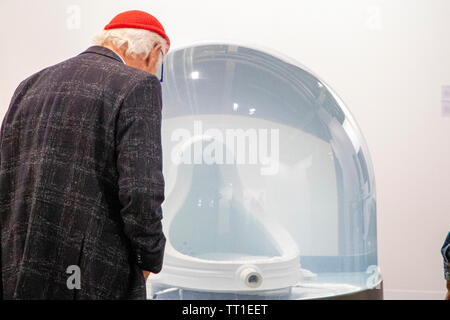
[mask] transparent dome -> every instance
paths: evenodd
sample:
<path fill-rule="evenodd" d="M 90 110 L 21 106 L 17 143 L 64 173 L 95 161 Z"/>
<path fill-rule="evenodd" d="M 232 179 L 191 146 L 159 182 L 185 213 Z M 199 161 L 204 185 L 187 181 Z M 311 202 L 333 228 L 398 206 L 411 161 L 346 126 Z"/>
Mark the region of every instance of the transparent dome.
<path fill-rule="evenodd" d="M 162 272 L 150 276 L 148 284 L 152 299 L 297 299 L 326 297 L 351 293 L 374 287 L 378 284 L 375 187 L 373 170 L 365 141 L 350 113 L 332 90 L 316 76 L 294 61 L 277 53 L 234 44 L 204 43 L 172 50 L 167 56 L 164 63 L 162 140 L 164 156 L 164 173 L 166 181 L 166 199 L 163 205 L 163 228 L 167 239 Z"/>

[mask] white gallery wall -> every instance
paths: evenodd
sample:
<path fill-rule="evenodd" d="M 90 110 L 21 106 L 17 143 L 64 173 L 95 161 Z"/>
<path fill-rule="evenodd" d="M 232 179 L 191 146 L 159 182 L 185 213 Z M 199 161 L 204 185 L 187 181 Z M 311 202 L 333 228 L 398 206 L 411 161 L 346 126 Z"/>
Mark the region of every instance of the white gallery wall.
<path fill-rule="evenodd" d="M 91 45 L 91 39 L 116 14 L 124 10 L 139 9 L 153 14 L 162 22 L 174 47 L 205 40 L 225 40 L 271 48 L 295 59 L 314 72 L 335 90 L 352 112 L 366 139 L 374 165 L 377 189 L 379 263 L 384 281 L 386 298 L 415 299 L 442 299 L 445 286 L 440 248 L 450 227 L 450 109 L 443 113 L 442 86 L 450 86 L 450 0 L 279 0 L 275 1 L 155 0 L 69 0 L 0 0 L 0 119 L 2 119 L 14 90 L 21 80 L 43 68 L 78 54 Z"/>

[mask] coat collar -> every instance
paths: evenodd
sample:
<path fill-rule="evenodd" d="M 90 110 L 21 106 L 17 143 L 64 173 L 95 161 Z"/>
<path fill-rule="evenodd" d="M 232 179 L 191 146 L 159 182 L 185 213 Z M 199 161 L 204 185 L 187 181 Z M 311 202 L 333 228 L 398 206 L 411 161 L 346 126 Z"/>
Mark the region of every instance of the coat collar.
<path fill-rule="evenodd" d="M 113 51 L 108 48 L 101 46 L 92 46 L 88 48 L 88 49 L 81 53 L 81 54 L 92 53 L 102 55 L 107 57 L 118 61 L 122 63 L 124 63 L 124 62 L 120 56 Z"/>

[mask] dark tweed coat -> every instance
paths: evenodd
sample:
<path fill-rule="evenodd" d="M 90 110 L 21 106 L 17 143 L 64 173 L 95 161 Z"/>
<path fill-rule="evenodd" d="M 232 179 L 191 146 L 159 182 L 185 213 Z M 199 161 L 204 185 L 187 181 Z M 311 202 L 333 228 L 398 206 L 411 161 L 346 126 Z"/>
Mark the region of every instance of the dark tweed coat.
<path fill-rule="evenodd" d="M 161 125 L 161 84 L 155 76 L 125 65 L 113 51 L 99 46 L 94 46 L 79 55 L 35 74 L 23 81 L 16 90 L 2 124 L 1 132 L 0 185 L 1 269 L 3 299 L 145 299 L 145 282 L 141 268 L 156 273 L 161 271 L 166 238 L 162 231 L 161 221 L 162 217 L 161 205 L 164 199 L 164 181 L 162 172 Z M 81 289 L 69 289 L 67 282 L 72 273 L 67 273 L 67 268 L 74 265 L 80 268 Z"/>

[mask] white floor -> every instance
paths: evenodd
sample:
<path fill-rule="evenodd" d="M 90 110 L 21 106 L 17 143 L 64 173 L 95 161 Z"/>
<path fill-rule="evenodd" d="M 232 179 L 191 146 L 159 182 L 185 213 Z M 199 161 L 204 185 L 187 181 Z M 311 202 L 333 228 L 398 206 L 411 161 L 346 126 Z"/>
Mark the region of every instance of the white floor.
<path fill-rule="evenodd" d="M 446 292 L 444 291 L 420 291 L 398 290 L 388 290 L 384 289 L 384 299 L 387 300 L 443 300 L 445 296 Z"/>

